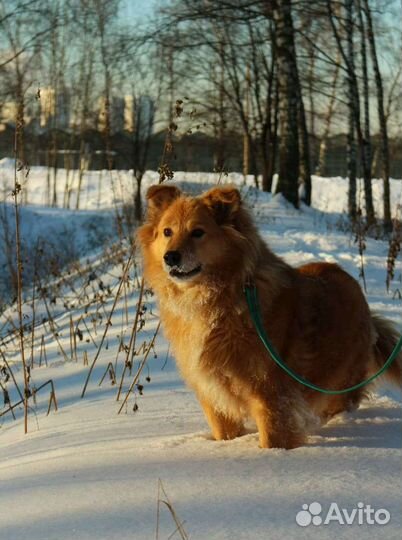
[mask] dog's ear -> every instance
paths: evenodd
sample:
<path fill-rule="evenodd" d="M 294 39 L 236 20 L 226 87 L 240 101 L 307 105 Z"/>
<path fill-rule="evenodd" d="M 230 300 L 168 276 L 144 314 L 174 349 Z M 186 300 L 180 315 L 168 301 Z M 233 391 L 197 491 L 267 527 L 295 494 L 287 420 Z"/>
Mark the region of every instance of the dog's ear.
<path fill-rule="evenodd" d="M 202 199 L 204 203 L 210 210 L 213 214 L 215 219 L 218 224 L 223 224 L 231 221 L 238 211 L 241 204 L 241 196 L 239 190 L 232 186 L 226 186 L 212 189 L 203 195 Z"/>
<path fill-rule="evenodd" d="M 146 196 L 148 203 L 147 217 L 152 220 L 154 218 L 162 211 L 166 209 L 173 201 L 181 195 L 181 191 L 176 187 L 172 185 L 164 184 L 158 184 L 150 187 L 147 192 Z"/>

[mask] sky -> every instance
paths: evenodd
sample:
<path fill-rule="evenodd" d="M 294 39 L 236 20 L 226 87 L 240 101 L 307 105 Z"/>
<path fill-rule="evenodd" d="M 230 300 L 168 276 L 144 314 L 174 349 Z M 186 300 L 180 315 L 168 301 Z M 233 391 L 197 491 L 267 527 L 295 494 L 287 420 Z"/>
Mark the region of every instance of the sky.
<path fill-rule="evenodd" d="M 131 18 L 133 21 L 142 19 L 151 15 L 154 9 L 156 2 L 155 0 L 123 0 L 121 12 L 122 12 L 122 17 L 127 19 L 127 23 Z"/>

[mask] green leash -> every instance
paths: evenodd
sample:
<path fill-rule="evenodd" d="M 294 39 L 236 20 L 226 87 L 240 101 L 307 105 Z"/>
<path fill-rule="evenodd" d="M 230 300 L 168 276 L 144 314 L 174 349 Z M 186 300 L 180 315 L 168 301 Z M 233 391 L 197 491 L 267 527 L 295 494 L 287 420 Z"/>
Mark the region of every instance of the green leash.
<path fill-rule="evenodd" d="M 326 394 L 335 395 L 348 393 L 358 389 L 372 382 L 386 371 L 398 355 L 402 348 L 402 334 L 391 354 L 380 370 L 367 379 L 353 386 L 340 390 L 331 390 L 322 388 L 308 381 L 296 373 L 295 371 L 282 361 L 268 337 L 263 324 L 256 285 L 246 285 L 244 289 L 248 306 L 253 324 L 262 342 L 272 358 L 278 366 L 282 368 L 289 376 L 301 384 L 313 390 Z"/>

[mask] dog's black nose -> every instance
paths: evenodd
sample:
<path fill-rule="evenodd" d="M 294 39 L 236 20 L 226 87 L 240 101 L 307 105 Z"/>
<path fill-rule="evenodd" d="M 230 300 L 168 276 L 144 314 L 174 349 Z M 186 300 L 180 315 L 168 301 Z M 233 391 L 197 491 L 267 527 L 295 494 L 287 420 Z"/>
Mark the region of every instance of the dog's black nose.
<path fill-rule="evenodd" d="M 175 266 L 179 265 L 181 260 L 181 255 L 179 251 L 167 251 L 164 256 L 164 260 L 168 266 L 172 267 Z"/>

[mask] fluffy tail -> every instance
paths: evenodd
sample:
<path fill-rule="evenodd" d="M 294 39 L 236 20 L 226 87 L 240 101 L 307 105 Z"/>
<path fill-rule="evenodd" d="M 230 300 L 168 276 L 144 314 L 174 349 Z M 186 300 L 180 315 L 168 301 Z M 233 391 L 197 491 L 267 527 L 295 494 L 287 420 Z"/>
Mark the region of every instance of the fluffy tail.
<path fill-rule="evenodd" d="M 374 371 L 378 371 L 384 364 L 391 354 L 400 336 L 393 323 L 373 313 L 371 315 L 377 337 L 374 347 L 375 352 L 374 357 L 374 361 L 375 367 Z M 399 386 L 402 386 L 402 354 L 401 352 L 384 374 L 384 377 L 390 382 Z"/>

